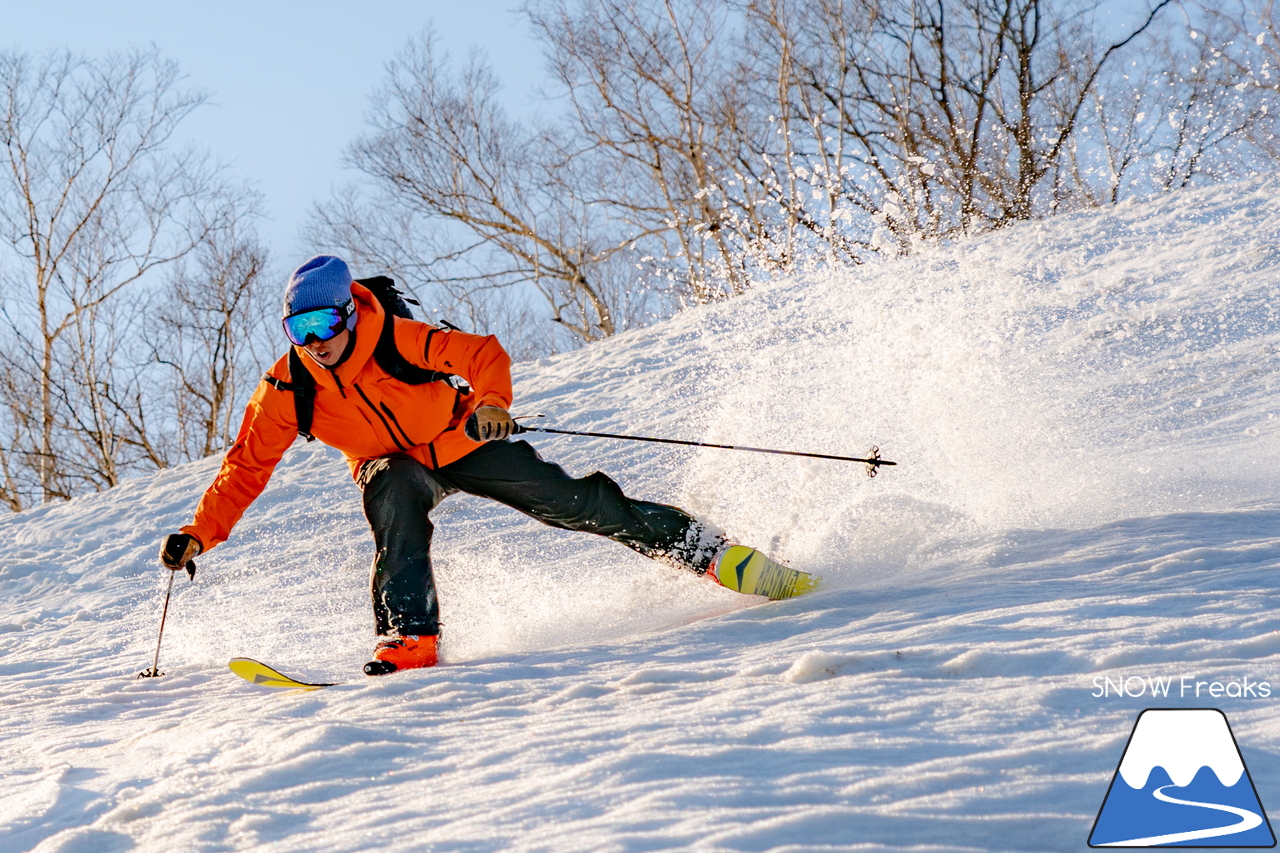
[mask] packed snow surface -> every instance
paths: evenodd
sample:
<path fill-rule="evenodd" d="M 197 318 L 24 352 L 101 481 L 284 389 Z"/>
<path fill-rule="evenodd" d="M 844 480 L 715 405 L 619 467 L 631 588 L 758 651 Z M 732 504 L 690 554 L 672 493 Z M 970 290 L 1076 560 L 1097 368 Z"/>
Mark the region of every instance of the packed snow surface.
<path fill-rule="evenodd" d="M 595 537 L 552 530 L 498 505 L 456 495 L 437 508 L 435 557 L 444 623 L 443 667 L 369 680 L 359 672 L 374 644 L 366 581 L 372 548 L 355 487 L 335 451 L 298 442 L 230 539 L 176 582 L 157 679 L 133 678 L 152 663 L 166 579 L 155 558 L 161 537 L 186 522 L 220 460 L 183 466 L 98 494 L 0 519 L 0 848 L 4 851 L 638 851 L 642 850 L 1081 851 L 1138 714 L 1145 707 L 1215 707 L 1225 711 L 1263 805 L 1280 811 L 1280 593 L 1280 404 L 1276 400 L 1280 321 L 1280 185 L 1269 183 L 1192 192 L 1035 224 L 851 271 L 818 268 L 719 305 L 516 370 L 516 414 L 546 413 L 548 426 L 857 455 L 875 444 L 898 465 L 869 480 L 859 464 L 583 438 L 534 436 L 538 450 L 576 475 L 605 470 L 636 497 L 678 504 L 781 559 L 826 577 L 820 592 L 778 604 L 740 596 Z M 244 683 L 225 668 L 236 655 L 262 659 L 292 674 L 344 684 L 317 692 L 273 692 Z"/>

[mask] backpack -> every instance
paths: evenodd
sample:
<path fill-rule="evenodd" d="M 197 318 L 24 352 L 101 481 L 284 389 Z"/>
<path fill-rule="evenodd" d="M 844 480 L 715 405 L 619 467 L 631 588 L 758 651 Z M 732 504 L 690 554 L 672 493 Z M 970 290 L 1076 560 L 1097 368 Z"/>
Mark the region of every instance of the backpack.
<path fill-rule="evenodd" d="M 441 380 L 453 387 L 459 398 L 455 403 L 455 409 L 462 396 L 469 395 L 471 390 L 463 379 L 453 374 L 422 368 L 407 361 L 396 347 L 394 333 L 394 316 L 415 319 L 407 303 L 419 305 L 418 301 L 406 298 L 387 275 L 354 280 L 371 291 L 385 310 L 384 322 L 373 355 L 378 366 L 392 378 L 410 385 L 420 385 Z M 278 390 L 293 393 L 298 433 L 309 442 L 316 440 L 310 431 L 313 419 L 316 390 L 315 379 L 302 362 L 296 347 L 291 346 L 288 353 L 289 381 L 284 381 L 265 373 L 262 378 Z M 434 333 L 434 329 L 428 334 L 427 349 Z"/>

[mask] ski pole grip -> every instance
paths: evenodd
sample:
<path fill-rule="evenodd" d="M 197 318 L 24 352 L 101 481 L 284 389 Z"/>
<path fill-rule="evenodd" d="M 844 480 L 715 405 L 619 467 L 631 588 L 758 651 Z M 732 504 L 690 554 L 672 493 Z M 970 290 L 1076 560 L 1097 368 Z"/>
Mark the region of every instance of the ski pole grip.
<path fill-rule="evenodd" d="M 477 416 L 474 413 L 465 420 L 464 429 L 464 434 L 473 441 L 479 442 L 482 440 L 479 433 Z M 518 423 L 515 423 L 511 431 L 511 436 L 529 431 Z"/>

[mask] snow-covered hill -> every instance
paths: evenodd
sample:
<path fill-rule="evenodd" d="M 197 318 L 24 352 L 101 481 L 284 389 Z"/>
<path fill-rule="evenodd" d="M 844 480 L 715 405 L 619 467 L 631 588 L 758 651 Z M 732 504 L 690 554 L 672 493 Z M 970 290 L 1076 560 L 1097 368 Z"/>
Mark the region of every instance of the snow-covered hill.
<path fill-rule="evenodd" d="M 371 547 L 355 489 L 335 451 L 298 443 L 228 543 L 201 560 L 196 581 L 177 581 L 157 680 L 132 678 L 151 663 L 166 576 L 154 561 L 160 538 L 185 522 L 219 462 L 209 460 L 0 521 L 0 850 L 20 851 L 827 850 L 1082 850 L 1136 715 L 1144 707 L 1218 707 L 1226 711 L 1263 804 L 1280 810 L 1280 593 L 1280 402 L 1280 219 L 1274 183 L 1190 193 L 1042 223 L 852 272 L 821 270 L 568 355 L 518 366 L 516 414 L 543 412 L 552 426 L 860 455 L 873 443 L 900 465 L 869 481 L 859 465 L 580 438 L 534 437 L 538 449 L 576 474 L 607 470 L 633 495 L 681 505 L 829 582 L 817 595 L 773 604 L 742 598 L 602 540 L 555 531 L 496 505 L 453 496 L 435 513 L 446 666 L 371 681 L 358 673 L 373 644 L 366 588 Z M 225 670 L 231 656 L 259 657 L 296 673 L 350 683 L 313 694 L 269 694 Z M 1171 679 L 1168 697 L 1149 695 L 1154 678 Z"/>

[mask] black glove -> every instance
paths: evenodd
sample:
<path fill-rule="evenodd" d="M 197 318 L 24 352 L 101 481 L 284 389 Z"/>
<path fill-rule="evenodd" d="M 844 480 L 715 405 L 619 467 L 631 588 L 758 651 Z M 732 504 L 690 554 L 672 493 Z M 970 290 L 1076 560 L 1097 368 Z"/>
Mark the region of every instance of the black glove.
<path fill-rule="evenodd" d="M 166 537 L 160 552 L 160 559 L 163 565 L 172 570 L 186 569 L 190 575 L 194 578 L 195 566 L 193 558 L 202 552 L 202 546 L 196 538 L 186 533 L 174 533 Z"/>
<path fill-rule="evenodd" d="M 504 440 L 517 431 L 515 422 L 506 410 L 495 406 L 482 406 L 466 420 L 464 431 L 468 438 L 474 441 L 483 441 Z"/>

